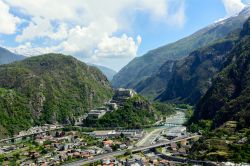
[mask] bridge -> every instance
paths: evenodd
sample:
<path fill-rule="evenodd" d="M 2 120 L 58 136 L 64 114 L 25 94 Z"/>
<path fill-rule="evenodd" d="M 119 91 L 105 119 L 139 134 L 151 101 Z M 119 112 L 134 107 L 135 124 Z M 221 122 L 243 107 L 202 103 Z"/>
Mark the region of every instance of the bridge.
<path fill-rule="evenodd" d="M 76 161 L 71 163 L 65 164 L 62 166 L 81 166 L 87 164 L 93 163 L 106 158 L 116 156 L 123 155 L 128 151 L 126 150 L 119 150 L 121 151 L 117 151 L 100 155 L 98 155 L 90 159 L 84 159 Z M 147 146 L 137 147 L 130 149 L 132 153 L 141 151 L 145 151 L 146 150 L 155 148 L 167 145 L 173 143 L 180 142 L 186 140 L 188 140 L 201 137 L 201 135 L 191 135 L 193 136 L 184 137 L 173 140 L 162 142 L 155 144 Z"/>

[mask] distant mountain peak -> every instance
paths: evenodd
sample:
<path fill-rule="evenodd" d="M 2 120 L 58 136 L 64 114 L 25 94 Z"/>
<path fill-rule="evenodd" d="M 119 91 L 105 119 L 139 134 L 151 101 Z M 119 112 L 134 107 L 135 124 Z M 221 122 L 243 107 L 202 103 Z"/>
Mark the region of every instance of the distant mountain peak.
<path fill-rule="evenodd" d="M 0 48 L 0 65 L 2 64 L 6 64 L 11 63 L 15 61 L 19 61 L 25 59 L 26 57 L 22 55 L 16 54 L 12 52 L 5 48 L 1 47 Z"/>

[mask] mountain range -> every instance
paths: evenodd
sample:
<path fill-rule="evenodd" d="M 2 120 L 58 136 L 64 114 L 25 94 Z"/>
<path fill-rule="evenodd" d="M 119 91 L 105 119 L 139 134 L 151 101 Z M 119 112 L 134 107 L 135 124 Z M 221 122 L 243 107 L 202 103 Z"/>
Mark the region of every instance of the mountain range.
<path fill-rule="evenodd" d="M 161 47 L 151 51 L 144 55 L 136 58 L 118 72 L 114 77 L 111 84 L 115 87 L 119 87 L 132 88 L 138 92 L 152 100 L 158 99 L 162 101 L 176 101 L 178 102 L 187 101 L 192 104 L 196 102 L 190 101 L 187 96 L 183 96 L 178 94 L 169 95 L 173 97 L 170 97 L 165 95 L 172 85 L 168 86 L 170 79 L 173 85 L 174 80 L 179 81 L 175 78 L 171 78 L 177 73 L 180 72 L 179 68 L 183 65 L 192 63 L 184 61 L 194 61 L 195 59 L 191 60 L 195 55 L 195 50 L 197 55 L 199 53 L 196 51 L 200 49 L 200 54 L 206 50 L 205 48 L 224 41 L 233 40 L 237 40 L 237 35 L 242 27 L 243 24 L 247 19 L 250 15 L 250 7 L 247 7 L 238 15 L 221 21 L 213 24 L 200 30 L 189 36 L 178 41 Z M 199 92 L 192 92 L 195 93 L 201 93 L 200 97 L 208 89 L 206 88 Z M 190 57 L 184 60 L 182 59 L 190 55 Z M 198 58 L 197 57 L 195 63 L 198 63 Z M 188 77 L 193 78 L 193 75 Z M 207 52 L 209 54 L 209 47 Z"/>
<path fill-rule="evenodd" d="M 214 79 L 211 87 L 197 105 L 196 110 L 193 117 L 197 120 L 208 119 L 213 121 L 213 127 L 217 127 L 221 125 L 227 121 L 233 120 L 239 122 L 238 128 L 250 127 L 250 63 L 250 17 L 244 25 L 243 29 L 240 34 L 240 39 L 232 50 L 228 55 L 226 60 L 223 65 L 223 69 Z"/>

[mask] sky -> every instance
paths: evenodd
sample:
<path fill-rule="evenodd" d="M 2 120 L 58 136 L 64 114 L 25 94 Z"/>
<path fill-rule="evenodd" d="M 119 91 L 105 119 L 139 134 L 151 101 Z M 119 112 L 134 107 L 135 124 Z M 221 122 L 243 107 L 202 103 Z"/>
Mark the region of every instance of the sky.
<path fill-rule="evenodd" d="M 69 0 L 0 0 L 0 46 L 8 49 L 14 52 L 27 56 L 33 56 L 45 53 L 55 52 L 73 56 L 85 62 L 105 66 L 118 71 L 135 57 L 141 56 L 151 50 L 189 35 L 202 28 L 219 20 L 238 14 L 244 7 L 250 3 L 250 0 Z"/>

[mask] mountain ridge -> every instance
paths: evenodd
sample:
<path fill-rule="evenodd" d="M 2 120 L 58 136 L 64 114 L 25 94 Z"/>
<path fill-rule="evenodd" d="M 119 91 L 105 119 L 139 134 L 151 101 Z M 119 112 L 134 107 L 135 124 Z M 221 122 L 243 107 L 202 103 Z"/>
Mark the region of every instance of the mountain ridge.
<path fill-rule="evenodd" d="M 26 58 L 25 56 L 13 53 L 5 48 L 1 47 L 0 48 L 0 65 L 2 64 L 6 64 L 11 63 L 13 62 L 22 60 Z"/>
<path fill-rule="evenodd" d="M 95 67 L 89 66 L 73 57 L 60 54 L 46 54 L 43 55 L 27 58 L 21 61 L 3 65 L 0 65 L 0 88 L 2 89 L 0 92 L 0 112 L 1 116 L 0 126 L 1 130 L 6 131 L 10 134 L 14 134 L 19 131 L 33 125 L 41 125 L 45 123 L 54 123 L 56 122 L 68 124 L 73 123 L 75 117 L 80 116 L 89 111 L 90 109 L 102 104 L 110 99 L 113 93 L 107 78 Z M 21 119 L 18 120 L 17 114 L 23 115 Z M 10 101 L 15 101 L 14 103 Z"/>
<path fill-rule="evenodd" d="M 156 49 L 152 50 L 140 57 L 135 58 L 127 65 L 118 72 L 114 77 L 111 83 L 112 83 L 113 87 L 121 87 L 137 89 L 137 86 L 141 85 L 143 81 L 158 73 L 161 66 L 169 60 L 171 61 L 180 59 L 184 57 L 188 56 L 189 53 L 207 45 L 212 44 L 217 40 L 221 38 L 225 38 L 227 36 L 231 33 L 241 28 L 241 27 L 250 14 L 247 7 L 247 12 L 245 11 L 234 17 L 231 17 L 222 21 L 206 27 L 196 32 L 191 35 L 177 41 L 160 47 Z"/>

